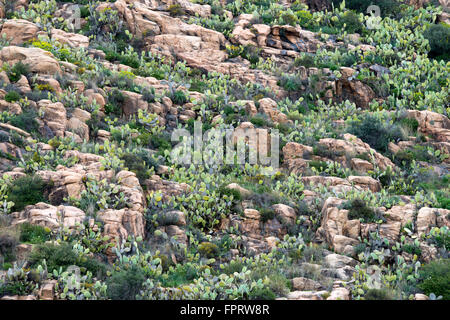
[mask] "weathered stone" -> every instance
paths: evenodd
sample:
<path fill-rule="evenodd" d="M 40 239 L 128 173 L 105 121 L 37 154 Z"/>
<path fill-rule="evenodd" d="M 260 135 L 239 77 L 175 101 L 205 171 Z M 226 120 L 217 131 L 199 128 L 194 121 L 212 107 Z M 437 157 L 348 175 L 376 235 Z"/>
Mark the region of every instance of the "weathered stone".
<path fill-rule="evenodd" d="M 0 62 L 2 65 L 5 63 L 12 65 L 20 61 L 30 67 L 30 71 L 42 74 L 49 74 L 53 75 L 57 73 L 63 73 L 57 61 L 51 53 L 47 51 L 43 50 L 39 48 L 29 48 L 13 46 L 9 46 L 3 48 L 0 52 Z"/>
<path fill-rule="evenodd" d="M 12 20 L 6 20 L 1 29 L 0 36 L 5 36 L 11 45 L 20 45 L 26 42 L 37 38 L 37 34 L 40 28 L 35 24 L 26 20 L 20 19 L 14 19 Z"/>

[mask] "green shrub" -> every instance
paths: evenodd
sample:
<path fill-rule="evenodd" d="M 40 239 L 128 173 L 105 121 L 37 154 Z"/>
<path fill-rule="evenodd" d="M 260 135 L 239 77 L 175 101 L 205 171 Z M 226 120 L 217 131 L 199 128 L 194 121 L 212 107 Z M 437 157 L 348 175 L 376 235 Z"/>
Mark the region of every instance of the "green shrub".
<path fill-rule="evenodd" d="M 24 176 L 26 177 L 21 177 L 13 181 L 11 186 L 9 187 L 8 196 L 8 200 L 14 202 L 13 210 L 18 211 L 23 210 L 26 206 L 46 201 L 44 194 L 49 186 L 46 182 L 45 182 L 38 176 Z"/>
<path fill-rule="evenodd" d="M 404 163 L 406 167 L 409 167 L 414 157 L 413 153 L 409 150 L 401 150 L 394 154 L 394 161 L 397 165 L 401 165 Z"/>
<path fill-rule="evenodd" d="M 382 213 L 375 209 L 368 207 L 364 200 L 359 199 L 355 199 L 345 203 L 341 205 L 341 208 L 349 210 L 348 215 L 348 220 L 357 219 L 363 219 L 363 221 L 367 223 L 370 222 L 376 222 L 379 220 L 384 220 Z"/>
<path fill-rule="evenodd" d="M 255 116 L 250 118 L 249 121 L 254 125 L 257 127 L 269 126 L 270 123 L 269 122 L 263 115 L 255 115 Z"/>
<path fill-rule="evenodd" d="M 361 121 L 353 121 L 350 125 L 348 132 L 354 134 L 362 140 L 367 143 L 373 148 L 381 152 L 386 152 L 388 149 L 388 145 L 390 141 L 397 141 L 405 139 L 405 135 L 398 125 L 387 125 L 380 120 L 376 117 L 372 115 L 365 115 Z"/>
<path fill-rule="evenodd" d="M 137 295 L 141 289 L 143 283 L 146 279 L 143 271 L 139 268 L 134 266 L 127 270 L 123 270 L 119 272 L 113 273 L 111 277 L 107 279 L 107 294 L 110 299 L 115 300 L 135 300 Z"/>
<path fill-rule="evenodd" d="M 169 150 L 172 148 L 171 138 L 169 134 L 165 133 L 151 135 L 150 140 L 152 146 L 160 151 Z"/>
<path fill-rule="evenodd" d="M 285 90 L 290 91 L 298 91 L 300 90 L 303 83 L 300 76 L 295 74 L 283 74 L 279 80 L 278 85 L 282 86 Z"/>
<path fill-rule="evenodd" d="M 185 93 L 184 91 L 180 90 L 176 90 L 170 97 L 173 102 L 178 105 L 182 105 L 188 102 L 188 98 Z"/>
<path fill-rule="evenodd" d="M 284 24 L 288 25 L 295 26 L 299 23 L 299 20 L 297 16 L 291 12 L 284 12 L 280 17 L 284 23 Z"/>
<path fill-rule="evenodd" d="M 406 128 L 408 130 L 412 133 L 415 134 L 417 131 L 419 125 L 418 121 L 414 118 L 411 118 L 405 117 L 403 118 L 402 118 L 398 121 L 402 127 Z"/>
<path fill-rule="evenodd" d="M 315 60 L 313 55 L 308 54 L 304 54 L 304 55 L 295 58 L 294 62 L 294 66 L 303 66 L 306 68 L 310 68 L 315 66 Z"/>
<path fill-rule="evenodd" d="M 155 90 L 152 86 L 152 88 L 144 88 L 142 91 L 142 99 L 149 103 L 151 103 L 155 102 L 156 98 L 155 95 Z"/>
<path fill-rule="evenodd" d="M 450 59 L 450 25 L 443 23 L 438 24 L 434 24 L 424 32 L 424 37 L 429 40 L 430 48 L 429 56 L 433 58 L 443 59 L 447 61 Z"/>
<path fill-rule="evenodd" d="M 259 61 L 261 49 L 260 49 L 257 47 L 252 45 L 249 45 L 245 46 L 241 56 L 246 59 L 252 64 L 250 65 L 256 65 Z"/>
<path fill-rule="evenodd" d="M 94 258 L 85 256 L 80 256 L 72 250 L 72 246 L 68 243 L 62 243 L 58 245 L 52 244 L 38 244 L 30 254 L 29 261 L 32 266 L 38 266 L 45 258 L 48 271 L 59 270 L 61 266 L 63 270 L 70 266 L 79 266 L 81 270 L 85 269 L 93 273 L 95 276 L 100 277 L 106 273 L 106 266 Z"/>
<path fill-rule="evenodd" d="M 421 251 L 420 247 L 419 247 L 414 244 L 405 244 L 402 246 L 402 250 L 407 253 L 415 255 L 413 254 L 415 254 L 419 256 L 421 255 Z"/>
<path fill-rule="evenodd" d="M 177 287 L 187 283 L 191 283 L 194 279 L 198 278 L 198 269 L 194 266 L 189 263 L 183 265 L 177 264 L 173 271 L 167 273 L 167 277 L 161 277 L 161 285 L 165 287 Z"/>
<path fill-rule="evenodd" d="M 182 8 L 180 4 L 173 4 L 168 7 L 168 10 L 170 14 L 172 17 L 185 15 L 186 13 L 183 7 Z"/>
<path fill-rule="evenodd" d="M 149 178 L 150 176 L 144 160 L 137 155 L 136 155 L 132 153 L 126 153 L 121 156 L 121 158 L 130 171 L 135 173 L 137 178 L 141 181 L 145 181 L 144 180 Z"/>
<path fill-rule="evenodd" d="M 8 232 L 4 232 L 0 230 L 0 257 L 3 257 L 4 261 L 2 262 L 6 262 L 13 261 L 15 258 L 15 251 L 16 247 L 18 244 L 17 237 L 16 237 L 12 234 Z"/>
<path fill-rule="evenodd" d="M 394 300 L 394 296 L 392 292 L 388 289 L 386 288 L 382 288 L 384 289 L 370 289 L 365 293 L 364 298 L 366 300 Z"/>
<path fill-rule="evenodd" d="M 201 255 L 206 257 L 208 258 L 212 258 L 217 257 L 217 256 L 219 253 L 219 249 L 217 245 L 213 243 L 209 242 L 203 242 L 198 245 L 198 251 Z"/>
<path fill-rule="evenodd" d="M 18 62 L 12 66 L 10 70 L 8 70 L 7 74 L 10 81 L 14 83 L 18 81 L 21 77 L 23 75 L 27 76 L 30 72 L 30 70 L 29 66 L 22 63 L 22 62 Z"/>
<path fill-rule="evenodd" d="M 249 294 L 249 299 L 252 300 L 275 300 L 277 296 L 276 295 L 270 288 L 265 287 L 263 288 L 257 288 L 252 290 Z"/>
<path fill-rule="evenodd" d="M 39 126 L 36 120 L 37 116 L 37 112 L 33 109 L 25 109 L 22 113 L 18 115 L 14 115 L 9 121 L 10 124 L 21 129 L 30 133 L 34 133 L 38 132 Z"/>
<path fill-rule="evenodd" d="M 420 277 L 421 281 L 418 286 L 425 294 L 429 295 L 433 293 L 437 296 L 442 296 L 444 300 L 450 300 L 450 259 L 443 259 L 439 260 L 433 261 L 428 264 L 424 266 L 420 272 Z"/>
<path fill-rule="evenodd" d="M 370 2 L 366 0 L 346 0 L 345 2 L 347 10 L 349 9 L 366 14 L 367 8 L 371 5 L 376 5 L 380 8 L 382 17 L 395 15 L 399 13 L 400 9 L 401 2 L 396 0 L 371 0 Z M 331 0 L 335 8 L 339 8 L 339 7 L 343 0 Z"/>
<path fill-rule="evenodd" d="M 342 27 L 345 23 L 345 30 L 349 33 L 361 33 L 363 29 L 363 25 L 359 20 L 358 15 L 356 14 L 352 11 L 348 11 L 343 14 L 343 15 L 340 20 L 340 22 L 342 25 Z"/>
<path fill-rule="evenodd" d="M 262 208 L 259 210 L 260 214 L 260 220 L 264 223 L 275 218 L 275 212 L 273 209 L 267 208 Z"/>
<path fill-rule="evenodd" d="M 8 102 L 15 102 L 19 100 L 20 100 L 21 96 L 17 91 L 11 91 L 6 94 L 4 99 Z"/>
<path fill-rule="evenodd" d="M 119 116 L 122 114 L 122 104 L 123 104 L 125 100 L 125 96 L 124 95 L 121 91 L 117 89 L 112 89 L 108 94 L 108 102 L 105 106 L 105 112 L 108 114 L 113 114 Z"/>
<path fill-rule="evenodd" d="M 46 241 L 50 240 L 50 229 L 42 227 L 43 226 L 33 225 L 28 223 L 24 223 L 20 225 L 20 241 L 23 242 L 32 243 L 34 244 L 43 243 Z"/>
<path fill-rule="evenodd" d="M 14 295 L 23 296 L 28 295 L 32 293 L 32 283 L 26 280 L 22 280 L 18 281 L 6 281 L 8 282 L 2 284 L 0 281 L 0 297 L 5 296 L 16 296 Z"/>
<path fill-rule="evenodd" d="M 73 250 L 71 245 L 67 243 L 63 243 L 59 245 L 49 244 L 41 244 L 36 246 L 31 253 L 29 259 L 31 265 L 36 265 L 41 264 L 45 258 L 47 266 L 49 272 L 51 272 L 55 269 L 58 270 L 62 266 L 64 271 L 68 266 L 77 264 L 78 260 L 78 256 Z"/>
<path fill-rule="evenodd" d="M 238 201 L 242 200 L 242 196 L 240 192 L 238 190 L 234 189 L 227 188 L 226 186 L 223 186 L 218 189 L 219 194 L 220 193 L 223 197 L 223 195 L 232 196 L 234 200 Z"/>
<path fill-rule="evenodd" d="M 324 171 L 328 166 L 328 163 L 325 161 L 312 160 L 308 162 L 308 166 L 311 168 L 315 168 L 318 172 Z"/>
<path fill-rule="evenodd" d="M 450 210 L 450 199 L 448 191 L 447 193 L 440 191 L 436 191 L 435 193 L 438 204 L 438 207 L 441 208 L 445 209 Z"/>

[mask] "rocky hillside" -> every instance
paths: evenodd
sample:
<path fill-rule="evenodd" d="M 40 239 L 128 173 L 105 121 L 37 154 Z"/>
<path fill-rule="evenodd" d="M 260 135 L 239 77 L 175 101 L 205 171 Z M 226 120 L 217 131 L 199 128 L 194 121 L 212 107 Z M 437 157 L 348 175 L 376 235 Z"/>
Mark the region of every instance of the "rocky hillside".
<path fill-rule="evenodd" d="M 277 299 L 300 300 L 405 300 L 450 299 L 450 135 L 449 104 L 450 40 L 449 10 L 446 1 L 374 0 L 371 14 L 366 0 L 122 0 L 101 2 L 90 0 L 0 0 L 0 300 L 107 299 Z M 206 161 L 206 157 L 226 146 L 207 133 L 217 131 L 227 135 L 226 152 L 239 145 L 250 151 L 244 162 L 232 154 L 231 161 Z M 201 137 L 184 140 L 187 147 L 197 146 L 187 158 L 181 157 L 177 133 Z M 271 163 L 251 162 L 251 152 L 256 145 L 261 161 L 261 146 L 270 150 Z M 255 145 L 251 137 L 242 138 L 238 132 L 253 133 L 260 138 Z"/>

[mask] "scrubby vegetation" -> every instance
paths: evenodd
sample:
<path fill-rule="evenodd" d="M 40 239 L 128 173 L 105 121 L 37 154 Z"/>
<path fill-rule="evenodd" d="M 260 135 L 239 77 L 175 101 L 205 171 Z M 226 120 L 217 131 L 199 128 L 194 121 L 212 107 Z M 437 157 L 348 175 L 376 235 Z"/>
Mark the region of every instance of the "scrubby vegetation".
<path fill-rule="evenodd" d="M 237 299 L 297 299 L 384 300 L 449 299 L 450 156 L 449 83 L 449 24 L 439 0 L 414 7 L 412 1 L 372 0 L 381 9 L 379 18 L 368 12 L 367 0 L 302 1 L 250 0 L 246 1 L 193 0 L 189 1 L 131 1 L 35 0 L 0 2 L 1 23 L 0 42 L 0 296 L 42 296 L 41 288 L 51 284 L 54 299 L 88 300 Z M 79 4 L 79 25 L 73 25 L 67 4 Z M 247 130 L 248 136 L 238 140 L 236 128 Z M 235 152 L 241 147 L 246 152 L 242 159 Z M 253 145 L 252 133 L 260 139 Z"/>

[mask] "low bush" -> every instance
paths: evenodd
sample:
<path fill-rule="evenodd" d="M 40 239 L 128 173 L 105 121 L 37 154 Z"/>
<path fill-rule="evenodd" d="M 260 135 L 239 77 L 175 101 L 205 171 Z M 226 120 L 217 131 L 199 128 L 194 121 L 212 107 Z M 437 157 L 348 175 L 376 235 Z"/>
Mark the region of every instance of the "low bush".
<path fill-rule="evenodd" d="M 172 17 L 185 15 L 186 13 L 183 7 L 182 8 L 180 4 L 173 4 L 168 7 L 168 10 L 170 14 Z"/>
<path fill-rule="evenodd" d="M 375 5 L 379 7 L 381 11 L 381 17 L 390 16 L 394 16 L 400 12 L 400 8 L 401 2 L 397 0 L 372 0 L 369 2 L 366 0 L 346 0 L 345 3 L 347 9 L 349 9 L 366 14 L 367 8 L 371 5 Z M 339 8 L 339 7 L 343 0 L 331 0 L 335 8 Z"/>
<path fill-rule="evenodd" d="M 34 244 L 43 243 L 46 241 L 50 240 L 50 230 L 49 228 L 45 228 L 41 226 L 29 224 L 30 223 L 24 223 L 20 225 L 20 241 Z"/>
<path fill-rule="evenodd" d="M 393 141 L 397 141 L 405 139 L 405 134 L 398 125 L 388 125 L 384 123 L 379 119 L 371 115 L 365 115 L 361 121 L 355 121 L 351 122 L 348 132 L 355 135 L 365 142 L 378 151 L 383 152 L 387 152 L 389 142 Z"/>
<path fill-rule="evenodd" d="M 52 272 L 54 270 L 59 270 L 61 266 L 64 271 L 70 266 L 79 266 L 82 272 L 84 269 L 92 272 L 94 276 L 101 277 L 106 273 L 106 266 L 102 263 L 91 257 L 81 256 L 74 252 L 71 245 L 68 243 L 62 243 L 58 245 L 52 244 L 38 244 L 31 253 L 29 259 L 31 266 L 36 266 L 42 263 L 45 258 L 48 272 Z"/>
<path fill-rule="evenodd" d="M 141 182 L 150 177 L 145 161 L 137 155 L 136 155 L 132 153 L 126 153 L 121 156 L 121 158 L 130 171 L 135 173 L 137 178 L 141 181 Z"/>
<path fill-rule="evenodd" d="M 5 100 L 6 101 L 12 103 L 10 102 L 15 102 L 19 100 L 20 100 L 21 96 L 17 91 L 11 91 L 7 93 L 4 98 Z"/>
<path fill-rule="evenodd" d="M 341 205 L 341 208 L 349 210 L 348 213 L 348 220 L 357 219 L 362 219 L 365 223 L 372 222 L 376 222 L 379 220 L 384 220 L 382 213 L 377 210 L 367 206 L 364 200 L 359 199 L 355 199 L 345 203 Z"/>
<path fill-rule="evenodd" d="M 15 82 L 17 82 L 21 77 L 23 75 L 27 76 L 30 72 L 30 69 L 28 65 L 26 65 L 19 61 L 10 68 L 7 73 L 9 80 L 14 83 Z"/>
<path fill-rule="evenodd" d="M 27 205 L 31 205 L 40 202 L 45 202 L 46 200 L 44 195 L 50 185 L 45 182 L 38 176 L 25 176 L 17 179 L 12 182 L 12 185 L 9 186 L 8 196 L 8 200 L 14 202 L 13 210 L 20 211 L 24 209 Z"/>
<path fill-rule="evenodd" d="M 424 36 L 429 42 L 430 48 L 429 56 L 433 58 L 446 60 L 447 62 L 450 58 L 450 25 L 443 23 L 438 24 L 434 24 L 425 31 Z"/>
<path fill-rule="evenodd" d="M 21 129 L 30 133 L 34 133 L 38 132 L 39 126 L 36 120 L 38 116 L 36 111 L 32 109 L 25 109 L 22 113 L 18 115 L 14 115 L 9 121 L 10 124 Z"/>
<path fill-rule="evenodd" d="M 110 299 L 115 300 L 135 300 L 137 295 L 141 289 L 142 285 L 145 280 L 145 276 L 143 272 L 140 268 L 134 266 L 127 270 L 123 270 L 119 272 L 113 273 L 111 277 L 107 281 L 107 294 Z"/>
<path fill-rule="evenodd" d="M 360 23 L 357 13 L 356 15 L 353 11 L 346 11 L 342 16 L 339 22 L 343 27 L 345 23 L 345 30 L 349 33 L 361 33 L 363 29 L 363 25 L 361 21 Z"/>
<path fill-rule="evenodd" d="M 364 298 L 366 300 L 394 300 L 394 296 L 392 292 L 388 289 L 386 288 L 382 288 L 384 289 L 370 289 L 365 293 Z"/>
<path fill-rule="evenodd" d="M 203 256 L 208 258 L 212 258 L 217 257 L 217 256 L 219 253 L 219 249 L 217 245 L 213 243 L 209 242 L 203 242 L 199 244 L 198 248 L 198 252 Z"/>
<path fill-rule="evenodd" d="M 450 300 L 450 259 L 440 259 L 442 260 L 437 260 L 425 265 L 420 272 L 420 277 L 421 281 L 418 286 L 425 294 L 429 295 L 433 293 L 437 296 L 442 296 L 443 300 Z"/>
<path fill-rule="evenodd" d="M 173 92 L 173 93 L 170 97 L 173 102 L 174 103 L 178 105 L 182 105 L 188 102 L 188 98 L 184 91 L 180 90 L 177 90 Z"/>
<path fill-rule="evenodd" d="M 17 237 L 12 234 L 9 232 L 0 231 L 0 257 L 3 257 L 3 261 L 0 261 L 1 262 L 6 262 L 13 261 L 15 257 L 15 251 L 16 247 L 18 244 Z"/>
<path fill-rule="evenodd" d="M 260 214 L 260 220 L 264 223 L 275 218 L 275 212 L 273 209 L 267 208 L 262 208 L 259 210 Z"/>
<path fill-rule="evenodd" d="M 275 300 L 276 298 L 276 294 L 269 288 L 266 287 L 262 288 L 257 288 L 252 290 L 249 294 L 249 299 L 252 300 Z"/>

